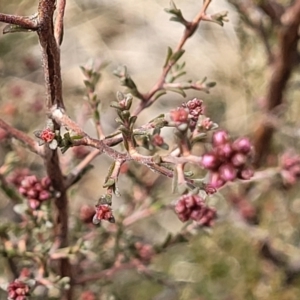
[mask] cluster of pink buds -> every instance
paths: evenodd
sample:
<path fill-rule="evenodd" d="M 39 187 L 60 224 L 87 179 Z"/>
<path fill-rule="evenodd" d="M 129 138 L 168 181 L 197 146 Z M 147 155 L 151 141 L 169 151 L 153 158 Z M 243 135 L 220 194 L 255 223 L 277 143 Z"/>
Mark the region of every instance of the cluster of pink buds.
<path fill-rule="evenodd" d="M 195 221 L 200 225 L 205 226 L 212 226 L 217 216 L 215 208 L 208 207 L 205 203 L 203 198 L 198 195 L 193 195 L 187 194 L 181 196 L 177 202 L 175 206 L 175 211 L 177 214 L 179 219 L 183 222 L 185 222 L 191 219 Z"/>
<path fill-rule="evenodd" d="M 15 281 L 11 282 L 8 286 L 7 290 L 8 294 L 8 299 L 11 300 L 25 300 L 30 298 L 26 297 L 30 295 L 30 288 L 28 285 L 21 281 L 17 279 Z"/>
<path fill-rule="evenodd" d="M 300 177 L 300 156 L 290 151 L 285 153 L 284 153 L 281 158 L 281 175 L 283 179 L 285 185 L 290 186 L 294 185 Z"/>
<path fill-rule="evenodd" d="M 100 220 L 106 220 L 110 222 L 110 223 L 114 223 L 115 221 L 115 219 L 113 215 L 111 206 L 107 204 L 97 204 L 96 207 L 96 212 L 93 218 L 93 222 L 94 224 L 98 224 L 102 221 Z"/>
<path fill-rule="evenodd" d="M 18 189 L 20 193 L 28 199 L 29 207 L 34 210 L 39 208 L 42 202 L 48 200 L 52 195 L 52 191 L 51 182 L 49 178 L 45 177 L 40 180 L 34 175 L 30 175 L 32 176 L 28 176 L 24 177 L 20 184 L 19 189 Z"/>
<path fill-rule="evenodd" d="M 196 126 L 199 117 L 203 112 L 203 101 L 199 99 L 195 98 L 187 102 L 182 104 L 182 106 L 177 108 L 177 109 L 171 111 L 170 114 L 171 120 L 176 123 L 177 127 L 184 130 L 188 127 L 187 126 L 183 126 L 180 124 L 186 124 L 192 130 L 194 130 Z"/>
<path fill-rule="evenodd" d="M 182 104 L 182 108 L 183 107 L 188 109 L 188 111 L 190 122 L 190 129 L 193 130 L 195 129 L 199 116 L 203 113 L 203 101 L 199 99 L 195 98 L 191 100 L 190 100 L 187 102 Z"/>
<path fill-rule="evenodd" d="M 221 130 L 216 132 L 213 134 L 212 143 L 213 149 L 209 152 L 203 155 L 202 160 L 202 167 L 211 171 L 209 185 L 218 189 L 226 183 L 226 182 L 233 181 L 237 178 L 247 180 L 253 176 L 253 169 L 249 166 L 253 155 L 252 146 L 248 138 L 244 137 L 231 141 L 226 131 Z"/>
<path fill-rule="evenodd" d="M 182 107 L 178 107 L 177 109 L 171 110 L 170 114 L 171 120 L 178 124 L 187 124 L 189 120 L 188 115 L 188 111 L 187 109 Z"/>

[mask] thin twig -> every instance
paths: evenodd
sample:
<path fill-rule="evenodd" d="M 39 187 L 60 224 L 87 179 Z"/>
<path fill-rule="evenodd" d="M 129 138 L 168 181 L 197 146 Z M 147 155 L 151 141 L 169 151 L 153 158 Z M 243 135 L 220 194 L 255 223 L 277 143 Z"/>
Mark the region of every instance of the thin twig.
<path fill-rule="evenodd" d="M 162 73 L 159 78 L 150 91 L 142 96 L 143 101 L 141 101 L 139 105 L 134 112 L 133 115 L 137 115 L 144 109 L 149 106 L 153 104 L 156 100 L 153 96 L 154 96 L 156 92 L 162 89 L 165 82 L 166 77 L 173 66 L 176 62 L 171 60 L 163 69 Z M 188 38 L 189 38 L 193 35 L 199 24 L 209 5 L 212 0 L 205 0 L 205 1 L 200 11 L 194 19 L 189 25 L 185 27 L 184 33 L 174 51 L 175 54 L 182 49 Z"/>
<path fill-rule="evenodd" d="M 38 23 L 36 19 L 32 17 L 28 17 L 20 16 L 5 14 L 0 13 L 0 22 L 6 23 L 9 24 L 17 25 L 25 29 L 36 31 L 38 28 Z"/>
<path fill-rule="evenodd" d="M 11 126 L 1 119 L 0 120 L 0 128 L 4 129 L 7 132 L 9 136 L 14 138 L 20 141 L 31 151 L 37 154 L 42 157 L 44 156 L 44 154 L 43 147 L 39 146 L 37 142 L 33 139 L 23 132 Z"/>
<path fill-rule="evenodd" d="M 78 165 L 74 167 L 68 175 L 66 180 L 65 182 L 65 186 L 67 190 L 76 180 L 84 170 L 101 152 L 100 150 L 96 149 L 95 149 L 87 155 Z"/>

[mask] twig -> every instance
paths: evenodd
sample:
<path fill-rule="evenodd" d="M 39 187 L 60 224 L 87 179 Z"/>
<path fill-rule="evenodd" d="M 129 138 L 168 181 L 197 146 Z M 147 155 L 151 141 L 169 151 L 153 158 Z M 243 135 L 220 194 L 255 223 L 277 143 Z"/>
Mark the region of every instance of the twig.
<path fill-rule="evenodd" d="M 100 150 L 96 149 L 95 149 L 87 155 L 78 165 L 74 167 L 68 175 L 66 180 L 65 182 L 65 186 L 67 190 L 72 184 L 73 184 L 83 171 L 101 152 Z"/>
<path fill-rule="evenodd" d="M 0 22 L 16 25 L 17 25 L 25 29 L 36 31 L 38 28 L 38 23 L 36 19 L 32 17 L 28 17 L 20 16 L 5 14 L 0 13 Z"/>
<path fill-rule="evenodd" d="M 26 145 L 29 150 L 37 154 L 42 157 L 44 156 L 44 154 L 43 147 L 40 147 L 36 141 L 23 132 L 11 126 L 5 122 L 1 119 L 0 120 L 0 128 L 4 129 L 7 132 L 9 136 L 14 138 L 20 141 Z"/>
<path fill-rule="evenodd" d="M 169 61 L 169 63 L 164 67 L 161 75 L 158 80 L 152 88 L 148 93 L 142 95 L 143 102 L 142 100 L 139 105 L 134 112 L 133 115 L 138 115 L 144 108 L 148 107 L 154 103 L 156 99 L 153 97 L 157 91 L 162 89 L 165 82 L 166 77 L 171 69 L 174 65 L 176 61 Z M 189 38 L 193 35 L 199 24 L 209 5 L 212 0 L 205 0 L 205 1 L 200 11 L 197 15 L 192 22 L 189 22 L 184 31 L 183 35 L 180 40 L 174 51 L 175 54 L 182 49 L 188 38 Z"/>

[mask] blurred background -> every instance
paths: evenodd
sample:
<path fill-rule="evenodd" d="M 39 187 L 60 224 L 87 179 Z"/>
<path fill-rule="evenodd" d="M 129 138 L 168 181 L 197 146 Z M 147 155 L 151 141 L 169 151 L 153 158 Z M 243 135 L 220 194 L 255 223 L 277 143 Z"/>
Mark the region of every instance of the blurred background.
<path fill-rule="evenodd" d="M 299 145 L 292 134 L 287 135 L 279 129 L 274 137 L 270 154 L 260 171 L 262 176 L 250 186 L 237 182 L 230 184 L 209 199 L 209 205 L 216 207 L 218 212 L 218 220 L 213 228 L 193 231 L 188 242 L 183 238 L 154 257 L 149 268 L 154 272 L 148 277 L 134 270 L 121 271 L 111 280 L 105 284 L 95 281 L 78 288 L 78 295 L 85 290 L 93 291 L 98 299 L 147 300 L 176 300 L 227 300 L 254 299 L 291 300 L 300 298 L 299 278 L 290 274 L 291 270 L 300 263 L 300 234 L 299 230 L 300 198 L 297 184 L 287 188 L 274 172 L 267 172 L 278 165 L 278 156 L 285 150 Z M 125 91 L 113 73 L 118 67 L 126 65 L 129 73 L 142 92 L 148 92 L 160 76 L 167 52 L 167 47 L 175 48 L 183 32 L 182 24 L 169 21 L 170 16 L 163 10 L 169 6 L 169 0 L 109 0 L 68 0 L 65 17 L 64 39 L 61 49 L 61 62 L 64 100 L 69 115 L 94 137 L 96 132 L 84 95 L 83 76 L 79 66 L 108 64 L 101 72 L 102 76 L 97 92 L 101 101 L 101 120 L 105 133 L 110 134 L 117 128 L 115 111 L 109 105 L 115 98 L 117 91 Z M 222 27 L 214 23 L 202 22 L 192 38 L 188 40 L 184 48 L 186 52 L 179 62 L 185 61 L 187 74 L 184 79 L 200 80 L 205 77 L 218 83 L 208 94 L 193 90 L 187 91 L 186 98 L 170 92 L 140 114 L 136 125 L 142 125 L 162 113 L 166 113 L 188 100 L 195 97 L 205 100 L 205 114 L 234 137 L 246 135 L 251 137 L 262 115 L 263 102 L 270 74 L 264 46 L 257 33 L 245 24 L 235 5 L 226 1 L 212 1 L 207 13 L 228 10 L 229 21 Z M 40 49 L 36 34 L 31 32 L 0 35 L 0 115 L 5 121 L 32 136 L 32 132 L 45 126 L 45 113 L 44 104 L 45 94 Z M 146 205 L 167 205 L 177 200 L 178 196 L 171 193 L 171 181 L 155 174 L 141 166 L 133 164 L 127 166 L 117 183 L 122 197 L 112 199 L 115 217 L 122 218 L 133 204 L 140 210 Z M 126 226 L 124 236 L 135 237 L 151 245 L 162 245 L 170 233 L 175 236 L 182 232 L 184 226 L 171 209 L 165 209 Z M 103 191 L 102 185 L 111 161 L 103 155 L 93 161 L 94 168 L 70 190 L 70 205 L 72 213 L 71 227 L 75 230 L 84 230 L 77 224 L 82 204 L 94 205 Z M 43 175 L 43 161 L 15 143 L 0 142 L 0 163 L 13 159 L 15 167 L 29 169 L 36 174 Z M 294 73 L 285 96 L 285 110 L 280 120 L 292 133 L 296 133 L 299 127 L 299 73 Z M 30 15 L 36 12 L 37 1 L 23 0 L 19 1 L 0 1 L 0 12 L 9 14 Z M 202 1 L 190 0 L 176 0 L 176 6 L 181 9 L 186 20 L 192 20 L 201 7 Z M 67 174 L 79 161 L 75 152 L 69 149 L 62 159 L 63 171 Z M 11 208 L 8 197 L 0 191 L 0 216 L 4 223 Z M 168 144 L 174 143 L 172 131 L 164 130 L 163 135 Z M 4 282 L 9 275 L 6 267 L 0 273 L 0 280 Z M 102 259 L 95 247 L 101 252 L 101 240 L 92 249 Z M 81 237 L 81 231 L 72 233 L 74 239 Z M 270 43 L 276 47 L 276 38 L 272 37 Z M 104 223 L 101 230 L 109 229 L 109 225 Z M 140 101 L 135 98 L 133 107 Z M 1 32 L 6 24 L 0 24 Z M 259 13 L 255 18 L 264 18 Z"/>

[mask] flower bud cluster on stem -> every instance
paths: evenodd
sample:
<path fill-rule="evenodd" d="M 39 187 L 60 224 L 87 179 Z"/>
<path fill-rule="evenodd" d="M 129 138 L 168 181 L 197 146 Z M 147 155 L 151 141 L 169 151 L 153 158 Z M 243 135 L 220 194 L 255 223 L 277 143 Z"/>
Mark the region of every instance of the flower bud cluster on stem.
<path fill-rule="evenodd" d="M 18 189 L 20 193 L 21 194 L 28 199 L 28 203 L 29 207 L 33 210 L 38 209 L 42 203 L 43 202 L 50 199 L 53 195 L 53 191 L 49 177 L 45 177 L 39 180 L 35 175 L 31 175 L 23 178 Z"/>
<path fill-rule="evenodd" d="M 204 199 L 198 195 L 186 194 L 180 197 L 177 202 L 175 206 L 175 211 L 181 221 L 185 222 L 191 219 L 191 220 L 196 221 L 199 225 L 211 227 L 212 226 L 217 216 L 216 209 L 214 208 L 208 207 L 205 203 Z"/>
<path fill-rule="evenodd" d="M 30 296 L 30 287 L 25 283 L 17 279 L 16 280 L 10 283 L 7 289 L 8 293 L 8 300 L 24 300 L 29 299 L 28 296 Z"/>
<path fill-rule="evenodd" d="M 201 165 L 206 169 L 210 171 L 210 179 L 209 183 L 212 187 L 219 188 L 223 186 L 226 182 L 233 181 L 236 179 L 240 179 L 249 180 L 253 175 L 253 170 L 250 165 L 253 155 L 252 146 L 249 139 L 244 136 L 233 141 L 232 142 L 227 132 L 223 130 L 219 130 L 213 134 L 212 141 L 212 145 L 213 149 L 203 155 Z"/>
<path fill-rule="evenodd" d="M 280 173 L 283 180 L 283 183 L 287 186 L 292 186 L 296 184 L 300 177 L 300 156 L 292 151 L 288 151 L 282 155 L 280 163 L 281 167 L 281 171 Z"/>

